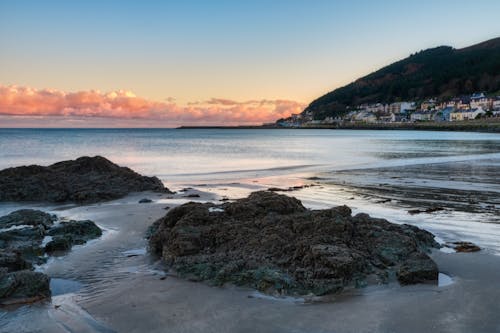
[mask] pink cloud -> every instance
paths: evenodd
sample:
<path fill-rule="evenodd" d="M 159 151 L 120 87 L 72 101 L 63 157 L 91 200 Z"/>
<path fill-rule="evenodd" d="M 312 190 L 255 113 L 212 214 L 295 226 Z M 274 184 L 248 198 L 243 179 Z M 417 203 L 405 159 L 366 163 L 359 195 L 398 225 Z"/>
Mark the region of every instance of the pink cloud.
<path fill-rule="evenodd" d="M 154 123 L 161 127 L 166 127 L 184 125 L 234 125 L 257 124 L 272 122 L 280 118 L 287 117 L 292 113 L 301 112 L 305 106 L 303 103 L 287 100 L 252 100 L 243 102 L 219 98 L 213 98 L 207 101 L 190 103 L 183 105 L 177 104 L 172 97 L 161 102 L 148 100 L 137 96 L 131 92 L 122 90 L 104 93 L 96 90 L 69 92 L 51 89 L 37 89 L 12 85 L 8 86 L 0 85 L 0 119 L 20 119 L 28 117 L 48 122 L 56 116 L 61 123 L 61 119 L 84 121 L 93 118 L 115 120 L 129 124 L 136 120 L 137 125 Z"/>

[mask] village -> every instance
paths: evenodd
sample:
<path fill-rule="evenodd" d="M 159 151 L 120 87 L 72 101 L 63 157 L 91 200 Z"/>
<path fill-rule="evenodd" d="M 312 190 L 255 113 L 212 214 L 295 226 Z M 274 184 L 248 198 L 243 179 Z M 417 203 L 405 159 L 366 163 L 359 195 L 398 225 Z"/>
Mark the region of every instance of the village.
<path fill-rule="evenodd" d="M 277 121 L 277 125 L 281 127 L 305 127 L 322 125 L 345 124 L 373 124 L 396 123 L 441 122 L 451 122 L 464 121 L 482 118 L 496 118 L 500 117 L 500 96 L 488 96 L 484 93 L 475 93 L 471 95 L 461 96 L 446 100 L 440 100 L 433 98 L 419 102 L 411 101 L 396 102 L 389 104 L 378 103 L 372 104 L 363 104 L 349 110 L 344 115 L 336 117 L 327 117 L 323 119 L 314 119 L 313 113 L 308 111 L 298 114 L 293 114 L 288 118 Z"/>

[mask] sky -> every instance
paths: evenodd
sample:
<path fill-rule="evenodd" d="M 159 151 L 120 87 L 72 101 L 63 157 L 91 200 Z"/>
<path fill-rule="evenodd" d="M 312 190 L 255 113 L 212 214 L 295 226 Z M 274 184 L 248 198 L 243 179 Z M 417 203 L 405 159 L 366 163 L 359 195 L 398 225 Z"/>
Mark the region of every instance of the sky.
<path fill-rule="evenodd" d="M 459 0 L 381 1 L 339 0 L 277 0 L 231 1 L 227 0 L 135 1 L 120 0 L 50 1 L 0 0 L 0 127 L 175 127 L 181 125 L 240 125 L 270 122 L 300 111 L 315 98 L 419 50 L 442 45 L 448 45 L 459 48 L 500 36 L 500 0 L 463 1 Z"/>

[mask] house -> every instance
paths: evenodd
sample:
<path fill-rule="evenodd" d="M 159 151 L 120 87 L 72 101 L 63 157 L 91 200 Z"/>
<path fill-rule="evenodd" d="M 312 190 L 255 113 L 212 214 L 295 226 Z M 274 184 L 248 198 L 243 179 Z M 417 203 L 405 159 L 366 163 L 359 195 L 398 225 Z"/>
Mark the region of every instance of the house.
<path fill-rule="evenodd" d="M 377 120 L 377 118 L 373 113 L 365 111 L 361 111 L 363 112 L 360 112 L 354 116 L 354 120 L 357 121 L 365 122 L 370 123 L 375 123 Z"/>
<path fill-rule="evenodd" d="M 388 113 L 380 115 L 379 114 L 378 121 L 380 123 L 384 123 L 395 122 L 396 120 L 396 115 L 393 113 L 386 114 Z"/>
<path fill-rule="evenodd" d="M 383 104 L 379 103 L 374 104 L 366 105 L 364 109 L 365 110 L 369 112 L 375 113 L 380 112 L 385 112 L 387 108 L 387 106 Z"/>
<path fill-rule="evenodd" d="M 419 112 L 415 112 L 410 115 L 410 119 L 412 122 L 421 121 L 428 121 L 432 120 L 432 112 L 426 111 L 417 111 Z"/>
<path fill-rule="evenodd" d="M 436 99 L 429 99 L 429 100 L 422 102 L 420 108 L 423 112 L 424 111 L 430 110 L 435 108 L 437 102 Z"/>
<path fill-rule="evenodd" d="M 439 121 L 437 122 L 446 121 L 450 121 L 450 114 L 455 111 L 455 108 L 449 106 L 441 110 L 438 110 L 434 115 L 434 121 Z"/>
<path fill-rule="evenodd" d="M 394 120 L 391 122 L 407 122 L 408 120 L 408 114 L 391 114 L 394 115 Z"/>
<path fill-rule="evenodd" d="M 387 112 L 392 113 L 398 114 L 399 113 L 405 113 L 410 111 L 415 110 L 415 103 L 413 102 L 396 102 L 396 103 L 389 104 L 387 108 Z"/>
<path fill-rule="evenodd" d="M 485 110 L 489 110 L 491 107 L 492 101 L 493 103 L 492 99 L 486 97 L 484 93 L 476 93 L 471 96 L 470 101 L 470 108 L 472 109 L 481 108 Z"/>
<path fill-rule="evenodd" d="M 495 111 L 500 111 L 500 96 L 497 96 L 493 99 L 492 104 L 492 109 Z"/>
<path fill-rule="evenodd" d="M 477 109 L 463 110 L 454 110 L 456 111 L 450 113 L 450 121 L 459 121 L 476 119 L 479 115 L 484 115 L 487 113 L 481 108 L 475 108 Z"/>

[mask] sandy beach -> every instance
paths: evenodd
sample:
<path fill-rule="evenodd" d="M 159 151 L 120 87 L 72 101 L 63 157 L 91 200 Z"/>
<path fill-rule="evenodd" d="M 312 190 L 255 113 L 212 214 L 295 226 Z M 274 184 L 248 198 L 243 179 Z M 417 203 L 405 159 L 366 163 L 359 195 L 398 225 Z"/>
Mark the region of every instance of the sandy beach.
<path fill-rule="evenodd" d="M 86 206 L 57 207 L 53 211 L 68 218 L 91 219 L 105 230 L 103 237 L 75 249 L 66 256 L 52 260 L 42 268 L 64 292 L 60 295 L 54 295 L 49 303 L 28 306 L 1 314 L 1 332 L 70 332 L 256 332 L 470 332 L 494 332 L 500 330 L 500 323 L 497 319 L 499 291 L 497 285 L 500 278 L 500 257 L 487 250 L 476 253 L 445 253 L 436 249 L 432 255 L 440 270 L 440 285 L 419 285 L 402 287 L 397 284 L 373 286 L 342 295 L 319 298 L 275 298 L 261 294 L 253 290 L 230 286 L 212 287 L 203 283 L 190 282 L 164 273 L 161 263 L 147 253 L 145 235 L 148 225 L 165 214 L 167 206 L 171 208 L 186 200 L 184 192 L 175 195 L 159 195 L 155 193 L 139 193 L 111 202 Z M 188 190 L 201 196 L 190 200 L 205 201 L 219 199 L 216 195 L 194 190 Z M 140 198 L 152 198 L 154 203 L 138 204 Z M 69 281 L 78 281 L 78 285 L 64 289 Z"/>

